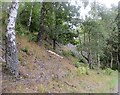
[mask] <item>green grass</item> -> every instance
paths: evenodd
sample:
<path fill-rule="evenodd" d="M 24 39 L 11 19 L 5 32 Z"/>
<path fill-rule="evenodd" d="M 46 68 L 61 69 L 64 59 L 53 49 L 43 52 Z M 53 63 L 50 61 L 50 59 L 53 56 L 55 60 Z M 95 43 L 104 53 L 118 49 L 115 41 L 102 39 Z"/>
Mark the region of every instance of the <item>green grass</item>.
<path fill-rule="evenodd" d="M 101 77 L 104 79 L 101 85 L 98 89 L 95 90 L 96 93 L 100 93 L 98 92 L 103 93 L 110 93 L 114 92 L 114 90 L 116 87 L 118 83 L 118 72 L 117 71 L 113 71 L 111 75 L 106 75 L 104 73 Z"/>

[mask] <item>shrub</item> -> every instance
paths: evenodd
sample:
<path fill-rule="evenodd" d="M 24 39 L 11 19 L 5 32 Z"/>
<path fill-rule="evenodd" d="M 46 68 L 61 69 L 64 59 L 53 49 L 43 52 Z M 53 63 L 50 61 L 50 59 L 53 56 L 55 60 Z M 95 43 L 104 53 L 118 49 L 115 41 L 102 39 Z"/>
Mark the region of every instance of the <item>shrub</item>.
<path fill-rule="evenodd" d="M 19 24 L 17 24 L 16 27 L 17 32 L 16 30 L 17 34 L 18 34 L 22 36 L 24 36 L 28 34 L 29 32 L 23 25 Z"/>
<path fill-rule="evenodd" d="M 104 71 L 105 74 L 110 75 L 112 74 L 113 70 L 110 68 L 106 68 Z"/>
<path fill-rule="evenodd" d="M 80 62 L 76 62 L 75 65 L 75 67 L 78 67 L 76 68 L 80 67 Z"/>
<path fill-rule="evenodd" d="M 77 66 L 77 75 L 88 75 L 89 74 L 88 71 L 89 73 L 89 68 L 88 64 L 87 64 L 80 62 L 76 62 L 75 65 L 76 68 Z"/>
<path fill-rule="evenodd" d="M 29 30 L 25 28 L 26 27 L 20 24 L 17 24 L 16 26 L 17 34 L 23 36 L 27 36 L 29 41 L 35 41 L 36 43 L 37 39 L 37 35 L 34 34 L 29 31 Z"/>
<path fill-rule="evenodd" d="M 31 33 L 28 35 L 28 40 L 31 41 L 32 41 L 36 42 L 37 40 L 37 36 Z"/>
<path fill-rule="evenodd" d="M 7 12 L 3 11 L 2 12 L 2 16 L 0 20 L 1 22 L 2 20 L 2 24 L 5 25 L 6 25 L 8 16 Z"/>
<path fill-rule="evenodd" d="M 67 56 L 69 56 L 67 52 L 68 51 L 64 51 L 62 52 L 63 56 L 69 57 Z"/>
<path fill-rule="evenodd" d="M 86 67 L 81 66 L 83 67 L 78 67 L 77 70 L 77 75 L 88 75 L 88 71 L 89 69 L 90 68 Z"/>
<path fill-rule="evenodd" d="M 65 57 L 71 56 L 75 57 L 75 54 L 70 50 L 66 51 L 62 51 L 63 56 L 67 56 Z"/>
<path fill-rule="evenodd" d="M 78 67 L 76 68 L 80 67 L 84 66 L 82 67 L 88 67 L 88 64 L 86 64 L 82 62 L 79 62 L 79 61 L 75 63 L 75 67 Z"/>

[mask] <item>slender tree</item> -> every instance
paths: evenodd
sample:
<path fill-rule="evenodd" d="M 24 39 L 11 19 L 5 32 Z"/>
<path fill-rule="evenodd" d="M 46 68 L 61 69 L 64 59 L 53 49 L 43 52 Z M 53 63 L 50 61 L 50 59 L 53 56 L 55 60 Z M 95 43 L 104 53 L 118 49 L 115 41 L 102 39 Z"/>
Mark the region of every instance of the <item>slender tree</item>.
<path fill-rule="evenodd" d="M 110 53 L 111 57 L 110 67 L 112 68 L 113 64 L 113 56 L 112 52 Z"/>
<path fill-rule="evenodd" d="M 59 7 L 57 3 L 54 4 L 55 8 L 53 8 L 55 17 L 55 29 L 57 30 L 58 28 L 58 20 L 57 22 L 58 18 L 58 15 L 56 10 L 60 11 L 59 10 Z M 56 41 L 57 34 L 55 32 L 55 34 L 56 36 L 54 36 L 52 40 L 53 40 L 53 48 L 55 51 L 56 47 Z M 55 31 L 56 32 L 58 31 Z"/>
<path fill-rule="evenodd" d="M 13 0 L 12 3 L 11 7 L 10 7 L 8 19 L 6 33 L 6 55 L 5 53 L 6 57 L 5 55 L 6 63 L 7 68 L 11 71 L 10 72 L 16 76 L 18 76 L 19 71 L 18 68 L 18 60 L 17 53 L 16 42 L 15 29 L 15 25 L 16 21 L 17 13 L 19 6 L 19 0 Z"/>
<path fill-rule="evenodd" d="M 92 69 L 92 59 L 91 50 L 91 46 L 88 50 L 88 60 L 89 68 Z M 91 29 L 88 33 L 88 42 L 91 43 Z"/>
<path fill-rule="evenodd" d="M 120 0 L 118 3 L 118 37 L 119 35 L 118 40 L 118 47 L 120 47 Z M 119 51 L 120 53 L 120 48 L 118 48 L 118 52 L 117 56 L 118 54 L 117 58 L 118 62 L 118 68 L 119 66 L 118 71 L 120 71 L 120 55 Z M 119 57 L 119 61 L 118 59 Z"/>
<path fill-rule="evenodd" d="M 31 3 L 32 3 L 32 7 L 30 13 L 29 21 L 28 24 L 28 28 L 29 28 L 31 24 L 32 14 L 34 4 L 34 0 L 32 0 Z"/>
<path fill-rule="evenodd" d="M 40 29 L 38 35 L 38 45 L 41 45 L 42 43 L 42 36 L 44 29 L 44 18 L 46 10 L 45 7 L 45 2 L 42 2 L 42 7 L 40 13 Z"/>

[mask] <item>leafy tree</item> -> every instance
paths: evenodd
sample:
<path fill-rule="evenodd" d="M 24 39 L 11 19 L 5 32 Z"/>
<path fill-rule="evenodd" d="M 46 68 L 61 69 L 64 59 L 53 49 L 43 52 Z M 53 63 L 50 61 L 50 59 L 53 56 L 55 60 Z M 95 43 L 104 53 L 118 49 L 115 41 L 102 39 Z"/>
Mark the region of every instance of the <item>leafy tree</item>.
<path fill-rule="evenodd" d="M 55 49 L 56 40 L 58 42 L 60 42 L 64 44 L 71 42 L 73 41 L 71 40 L 75 40 L 73 38 L 77 36 L 73 30 L 74 30 L 73 27 L 74 26 L 76 25 L 75 15 L 79 15 L 79 14 L 76 7 L 75 6 L 71 6 L 69 3 L 65 3 L 66 2 L 62 3 L 51 3 L 51 5 L 49 7 L 50 10 L 47 11 L 47 14 L 45 22 L 46 23 L 47 31 L 49 35 L 49 36 L 53 41 L 53 48 Z M 48 16 L 51 15 L 51 17 Z"/>
<path fill-rule="evenodd" d="M 42 35 L 45 29 L 44 28 L 44 21 L 45 17 L 44 19 L 46 12 L 46 2 L 42 2 L 42 7 L 40 13 L 40 29 L 38 35 L 38 44 L 41 45 L 42 43 Z"/>
<path fill-rule="evenodd" d="M 29 18 L 28 29 L 30 27 L 31 23 L 32 13 L 34 5 L 34 0 L 30 1 L 32 2 L 32 6 Z"/>
<path fill-rule="evenodd" d="M 78 29 L 78 31 L 80 42 L 78 45 L 78 49 L 81 53 L 81 54 L 87 61 L 87 62 L 90 66 L 90 68 L 92 68 L 91 64 L 95 64 L 96 63 L 99 68 L 101 63 L 102 67 L 103 65 L 103 64 L 107 66 L 111 66 L 112 69 L 113 67 L 113 63 L 119 63 L 114 61 L 117 60 L 118 57 L 115 54 L 115 53 L 117 50 L 118 39 L 116 21 L 115 21 L 117 13 L 116 11 L 116 7 L 114 7 L 110 9 L 106 8 L 104 5 L 100 5 L 99 3 L 94 2 L 92 3 L 91 4 L 91 10 L 89 11 L 89 15 L 85 18 Z M 110 44 L 111 42 L 111 46 Z M 104 58 L 104 62 L 103 60 Z"/>
<path fill-rule="evenodd" d="M 31 30 L 29 31 L 33 33 L 34 32 L 38 32 L 39 30 L 38 26 L 39 28 L 39 17 L 40 19 L 39 15 L 41 15 L 39 13 L 41 5 L 37 2 L 20 2 L 20 7 L 18 13 L 17 23 L 17 27 L 19 27 L 19 25 L 22 25 L 22 27 L 26 27 L 24 28 Z M 31 22 L 30 20 L 31 18 Z M 29 25 L 30 23 L 30 27 Z"/>
<path fill-rule="evenodd" d="M 118 20 L 117 24 L 118 28 L 118 37 L 119 35 L 118 40 L 118 54 L 117 58 L 120 58 L 120 0 L 118 3 L 118 15 L 117 19 L 118 17 L 117 21 Z M 118 69 L 120 73 L 120 59 L 118 59 Z"/>
<path fill-rule="evenodd" d="M 117 7 L 112 7 L 110 11 L 109 9 L 106 14 L 104 14 L 106 18 L 103 18 L 103 22 L 105 23 L 106 27 L 106 31 L 108 31 L 108 33 L 109 33 L 107 38 L 106 39 L 106 44 L 105 48 L 106 48 L 104 52 L 105 56 L 107 56 L 106 60 L 108 61 L 106 63 L 102 62 L 105 64 L 107 63 L 107 66 L 112 68 L 113 69 L 118 69 L 118 62 L 119 64 L 118 59 L 118 53 L 117 55 L 118 51 L 118 33 L 117 22 L 117 18 L 116 20 L 117 16 Z"/>

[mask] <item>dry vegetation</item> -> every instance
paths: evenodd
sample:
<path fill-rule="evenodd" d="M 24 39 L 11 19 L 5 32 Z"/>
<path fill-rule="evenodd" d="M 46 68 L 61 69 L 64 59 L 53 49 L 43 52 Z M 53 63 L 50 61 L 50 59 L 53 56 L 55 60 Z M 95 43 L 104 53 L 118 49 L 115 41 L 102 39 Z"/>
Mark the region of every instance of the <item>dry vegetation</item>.
<path fill-rule="evenodd" d="M 65 57 L 62 59 L 52 54 L 50 54 L 44 46 L 40 47 L 35 43 L 33 42 L 28 42 L 28 40 L 26 38 L 17 36 L 18 48 L 19 52 L 20 70 L 20 76 L 17 80 L 14 78 L 7 75 L 3 71 L 2 88 L 3 93 L 7 93 L 5 92 L 12 93 L 43 93 L 47 92 L 51 93 L 70 92 L 88 93 L 93 92 L 109 92 L 114 92 L 114 87 L 116 86 L 117 82 L 117 72 L 113 72 L 112 76 L 106 75 L 102 72 L 104 71 L 99 71 L 89 70 L 89 74 L 87 75 L 82 75 L 78 76 L 76 70 L 77 72 L 77 69 L 73 64 L 77 59 L 73 57 Z"/>

